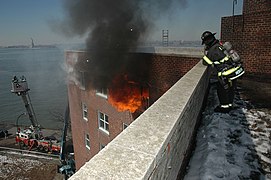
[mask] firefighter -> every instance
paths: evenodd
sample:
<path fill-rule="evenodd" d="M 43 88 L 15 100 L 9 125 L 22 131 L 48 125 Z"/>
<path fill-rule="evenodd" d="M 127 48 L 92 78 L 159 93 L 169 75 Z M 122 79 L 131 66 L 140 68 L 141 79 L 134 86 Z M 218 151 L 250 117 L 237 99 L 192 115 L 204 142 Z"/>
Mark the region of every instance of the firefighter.
<path fill-rule="evenodd" d="M 215 37 L 215 33 L 209 31 L 205 31 L 201 37 L 202 41 L 202 45 L 205 45 L 203 61 L 203 64 L 213 67 L 217 72 L 218 83 L 217 84 L 217 92 L 220 104 L 214 110 L 215 112 L 226 113 L 230 112 L 233 107 L 234 93 L 235 86 L 236 82 L 235 82 L 237 78 L 244 74 L 244 69 L 241 63 L 240 58 L 236 52 L 231 49 L 230 43 L 225 43 L 225 45 L 219 42 Z"/>

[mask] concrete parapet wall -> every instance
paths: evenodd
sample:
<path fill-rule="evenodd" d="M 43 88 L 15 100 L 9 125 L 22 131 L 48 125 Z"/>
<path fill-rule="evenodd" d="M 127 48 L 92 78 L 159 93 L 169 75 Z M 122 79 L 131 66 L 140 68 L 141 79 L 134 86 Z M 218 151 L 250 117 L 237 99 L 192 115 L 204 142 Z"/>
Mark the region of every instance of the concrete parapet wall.
<path fill-rule="evenodd" d="M 120 179 L 171 179 L 176 179 L 182 166 L 187 163 L 183 160 L 190 151 L 190 147 L 195 127 L 199 118 L 206 90 L 208 86 L 209 74 L 206 67 L 199 63 L 194 67 L 173 86 L 150 107 L 142 114 L 126 129 L 121 133 L 110 143 L 88 162 L 83 166 L 70 179 Z"/>
<path fill-rule="evenodd" d="M 170 55 L 168 54 L 175 55 L 183 55 L 191 57 L 198 56 L 203 56 L 204 52 L 203 51 L 203 47 L 138 47 L 136 51 L 135 49 L 135 52 L 146 53 L 152 53 L 159 54 Z"/>

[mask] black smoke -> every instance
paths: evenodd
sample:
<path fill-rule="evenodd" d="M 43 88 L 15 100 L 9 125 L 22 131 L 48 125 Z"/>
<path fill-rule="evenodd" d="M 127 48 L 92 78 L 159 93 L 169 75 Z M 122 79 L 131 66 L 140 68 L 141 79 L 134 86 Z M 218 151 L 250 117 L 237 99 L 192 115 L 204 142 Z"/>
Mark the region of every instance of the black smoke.
<path fill-rule="evenodd" d="M 107 87 L 115 76 L 124 73 L 128 74 L 132 77 L 136 77 L 138 74 L 143 77 L 147 76 L 147 72 L 142 72 L 143 69 L 147 69 L 148 63 L 140 61 L 140 59 L 132 58 L 129 52 L 133 52 L 137 47 L 139 42 L 144 40 L 152 30 L 153 25 L 153 21 L 163 15 L 168 14 L 172 6 L 172 4 L 180 6 L 180 10 L 185 4 L 185 0 L 67 0 L 63 2 L 67 15 L 64 21 L 67 26 L 63 26 L 63 31 L 69 35 L 82 35 L 86 33 L 88 34 L 88 38 L 86 40 L 86 44 L 89 62 L 81 62 L 76 66 L 79 71 L 84 71 L 88 74 L 87 82 L 91 82 L 92 86 Z"/>

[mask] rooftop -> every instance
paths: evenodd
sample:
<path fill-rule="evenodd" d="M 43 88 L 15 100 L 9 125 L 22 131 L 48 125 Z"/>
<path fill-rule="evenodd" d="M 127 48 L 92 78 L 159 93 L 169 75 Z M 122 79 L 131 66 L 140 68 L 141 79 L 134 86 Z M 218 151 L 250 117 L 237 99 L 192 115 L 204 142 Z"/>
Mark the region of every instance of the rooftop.
<path fill-rule="evenodd" d="M 265 102 L 266 107 L 264 104 L 254 106 L 258 101 L 255 96 L 251 96 L 250 92 L 245 89 L 249 80 L 242 80 L 239 84 L 237 93 L 234 101 L 236 108 L 228 114 L 215 113 L 213 110 L 219 102 L 216 94 L 215 85 L 212 85 L 210 89 L 206 107 L 203 113 L 202 123 L 198 131 L 196 148 L 190 162 L 185 180 L 196 179 L 215 179 L 219 178 L 224 179 L 271 179 L 271 147 L 270 143 L 271 131 L 271 109 L 268 105 L 269 102 Z M 262 92 L 258 91 L 258 96 L 263 96 L 268 97 L 268 94 L 271 87 L 271 83 L 256 82 L 257 85 L 261 84 Z M 258 90 L 254 88 L 254 94 Z M 249 96 L 250 100 L 246 100 Z"/>

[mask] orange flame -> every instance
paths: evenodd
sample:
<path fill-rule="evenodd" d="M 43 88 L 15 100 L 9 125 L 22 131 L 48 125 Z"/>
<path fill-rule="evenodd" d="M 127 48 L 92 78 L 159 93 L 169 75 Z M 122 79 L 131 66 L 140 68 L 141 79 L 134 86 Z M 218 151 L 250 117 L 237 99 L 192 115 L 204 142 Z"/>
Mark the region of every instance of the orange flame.
<path fill-rule="evenodd" d="M 110 88 L 109 89 L 109 94 L 108 101 L 119 111 L 124 111 L 128 110 L 132 113 L 133 113 L 142 106 L 145 101 L 149 98 L 149 93 L 147 88 L 143 88 L 139 83 L 129 80 L 127 75 L 119 75 L 114 79 Z"/>

